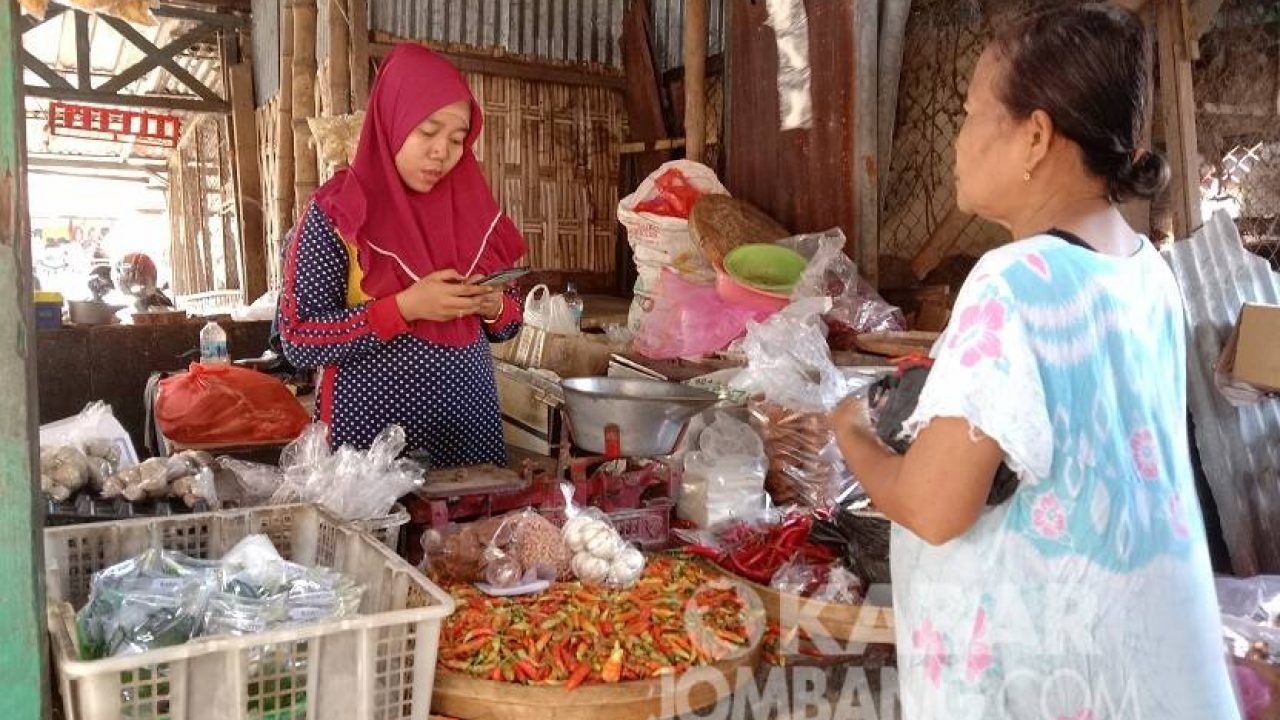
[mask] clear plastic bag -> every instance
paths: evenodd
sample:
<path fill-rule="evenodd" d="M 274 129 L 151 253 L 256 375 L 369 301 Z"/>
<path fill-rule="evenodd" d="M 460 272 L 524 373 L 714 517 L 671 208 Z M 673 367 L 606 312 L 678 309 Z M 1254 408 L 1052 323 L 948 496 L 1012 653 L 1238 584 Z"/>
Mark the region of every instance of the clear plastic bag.
<path fill-rule="evenodd" d="M 829 603 L 856 604 L 861 603 L 863 598 L 863 587 L 856 575 L 845 568 L 836 564 L 815 565 L 800 559 L 794 559 L 784 565 L 774 574 L 770 586 L 779 592 L 797 595 Z"/>
<path fill-rule="evenodd" d="M 868 388 L 874 379 L 845 373 L 835 366 L 826 343 L 821 315 L 829 308 L 829 298 L 813 298 L 798 301 L 765 322 L 751 325 L 743 344 L 749 366 L 732 382 L 735 388 L 750 393 L 751 426 L 763 437 L 770 466 L 766 486 L 775 503 L 820 508 L 844 506 L 863 492 L 845 465 L 829 421 L 829 414 L 845 397 Z"/>
<path fill-rule="evenodd" d="M 318 504 L 343 520 L 352 521 L 386 517 L 399 498 L 422 486 L 425 474 L 424 468 L 412 460 L 400 458 L 406 443 L 404 429 L 397 425 L 389 426 L 375 438 L 368 451 L 360 451 L 345 445 L 330 453 L 327 442 L 328 432 L 326 425 L 317 422 L 304 430 L 300 437 L 282 452 L 281 465 L 284 470 L 284 479 L 272 497 L 271 503 L 309 502 Z"/>
<path fill-rule="evenodd" d="M 738 306 L 725 302 L 714 288 L 689 282 L 671 270 L 662 270 L 652 308 L 644 317 L 634 342 L 634 349 L 644 356 L 655 359 L 696 359 L 723 349 L 746 332 L 749 323 L 765 318 L 769 313 Z"/>
<path fill-rule="evenodd" d="M 1241 657 L 1253 656 L 1271 664 L 1280 665 L 1280 576 L 1257 576 L 1245 579 L 1222 577 L 1215 580 L 1222 618 L 1224 634 L 1234 655 Z"/>
<path fill-rule="evenodd" d="M 524 321 L 527 326 L 541 329 L 554 334 L 573 335 L 579 334 L 580 330 L 576 315 L 569 305 L 564 295 L 552 294 L 546 285 L 538 285 L 531 289 L 526 296 L 523 306 L 524 310 Z"/>
<path fill-rule="evenodd" d="M 766 0 L 768 23 L 774 30 L 778 57 L 777 85 L 779 98 L 780 128 L 784 131 L 811 127 L 813 123 L 809 45 L 808 18 L 803 0 Z"/>
<path fill-rule="evenodd" d="M 42 427 L 40 433 L 41 455 L 41 488 L 47 496 L 59 502 L 65 500 L 86 486 L 97 492 L 101 492 L 106 479 L 137 464 L 136 454 L 125 430 L 115 418 L 110 406 L 100 401 L 90 403 L 77 415 Z"/>
<path fill-rule="evenodd" d="M 643 574 L 646 563 L 643 553 L 636 547 L 626 541 L 603 513 L 597 509 L 577 506 L 573 499 L 575 488 L 571 483 L 561 483 L 561 492 L 565 500 L 565 523 L 562 530 L 564 540 L 572 554 L 572 569 L 575 576 L 584 583 L 604 586 L 615 589 L 630 588 Z"/>
<path fill-rule="evenodd" d="M 846 239 L 841 229 L 833 228 L 822 233 L 804 234 L 781 240 L 778 244 L 789 247 L 809 260 L 809 264 L 792 292 L 792 300 L 829 297 L 833 304 L 823 317 L 831 331 L 827 340 L 830 347 L 837 350 L 855 350 L 853 340 L 858 334 L 876 332 L 901 331 L 906 329 L 905 318 L 899 308 L 888 303 L 858 274 L 856 266 L 844 251 Z"/>
<path fill-rule="evenodd" d="M 548 582 L 568 578 L 571 571 L 572 554 L 565 543 L 560 530 L 548 520 L 531 509 L 524 509 L 504 515 L 482 554 L 482 569 L 484 580 L 490 587 L 502 589 L 528 585 L 540 580 Z"/>
<path fill-rule="evenodd" d="M 193 560 L 178 553 L 153 549 L 97 573 L 91 581 L 90 601 L 77 615 L 80 656 L 86 660 L 115 656 L 139 654 L 153 649 L 183 644 L 201 633 L 209 593 L 216 586 L 219 570 L 216 564 Z"/>
<path fill-rule="evenodd" d="M 734 419 L 723 413 L 717 413 L 715 420 L 700 433 L 698 441 L 699 450 L 685 456 L 680 498 L 677 505 L 677 515 L 702 527 L 709 527 L 741 517 L 758 517 L 766 507 L 767 499 L 764 488 L 767 466 L 763 442 L 748 424 Z"/>
<path fill-rule="evenodd" d="M 239 507 L 254 507 L 268 504 L 273 496 L 280 488 L 284 480 L 284 474 L 280 467 L 244 461 L 229 457 L 218 457 L 217 466 L 234 481 L 240 490 Z"/>

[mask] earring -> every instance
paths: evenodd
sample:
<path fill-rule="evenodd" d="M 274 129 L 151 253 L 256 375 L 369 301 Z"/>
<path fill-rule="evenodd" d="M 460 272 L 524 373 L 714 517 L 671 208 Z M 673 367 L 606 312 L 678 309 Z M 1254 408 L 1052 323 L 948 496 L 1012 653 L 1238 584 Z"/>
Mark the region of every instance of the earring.
<path fill-rule="evenodd" d="M 1032 178 L 1032 174 L 1030 169 L 1024 171 L 1024 177 L 1023 175 L 1024 182 L 1029 182 Z"/>

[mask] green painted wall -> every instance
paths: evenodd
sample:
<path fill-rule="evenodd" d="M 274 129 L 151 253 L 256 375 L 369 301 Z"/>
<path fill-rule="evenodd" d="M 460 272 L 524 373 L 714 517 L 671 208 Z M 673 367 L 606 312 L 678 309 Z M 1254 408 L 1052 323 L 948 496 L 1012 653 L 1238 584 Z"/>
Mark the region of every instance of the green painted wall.
<path fill-rule="evenodd" d="M 24 113 L 20 97 L 21 75 L 18 53 L 21 39 L 16 29 L 19 11 L 15 0 L 0 0 L 0 295 L 0 331 L 0 718 L 7 720 L 31 720 L 48 716 L 47 638 L 44 615 L 39 491 L 35 473 L 34 342 L 31 336 L 32 310 L 30 244 L 27 239 L 24 161 Z"/>

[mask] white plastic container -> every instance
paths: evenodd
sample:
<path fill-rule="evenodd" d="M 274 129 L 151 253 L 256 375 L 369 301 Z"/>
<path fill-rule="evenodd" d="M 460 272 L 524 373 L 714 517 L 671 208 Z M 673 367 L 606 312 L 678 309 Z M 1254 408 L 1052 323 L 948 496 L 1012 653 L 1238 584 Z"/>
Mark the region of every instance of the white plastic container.
<path fill-rule="evenodd" d="M 301 720 L 426 720 L 430 710 L 441 623 L 455 609 L 452 598 L 369 534 L 345 525 L 313 506 L 289 506 L 51 528 L 44 530 L 49 630 L 67 720 L 117 720 L 121 718 L 169 718 L 187 720 Z M 153 546 L 176 550 L 198 558 L 218 558 L 246 535 L 265 532 L 284 557 L 303 564 L 327 566 L 347 574 L 365 587 L 360 616 L 243 637 L 211 637 L 134 656 L 79 661 L 74 609 L 85 604 L 92 574 Z"/>

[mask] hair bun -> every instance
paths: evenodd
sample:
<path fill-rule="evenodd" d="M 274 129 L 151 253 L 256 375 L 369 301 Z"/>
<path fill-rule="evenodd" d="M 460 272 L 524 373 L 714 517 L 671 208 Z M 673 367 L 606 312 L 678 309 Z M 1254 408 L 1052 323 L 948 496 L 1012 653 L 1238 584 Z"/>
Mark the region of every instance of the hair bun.
<path fill-rule="evenodd" d="M 1109 195 L 1115 202 L 1124 202 L 1133 198 L 1152 199 L 1163 190 L 1169 181 L 1171 172 L 1169 165 L 1162 155 L 1154 151 L 1146 151 L 1135 161 L 1127 159 L 1108 182 Z"/>

